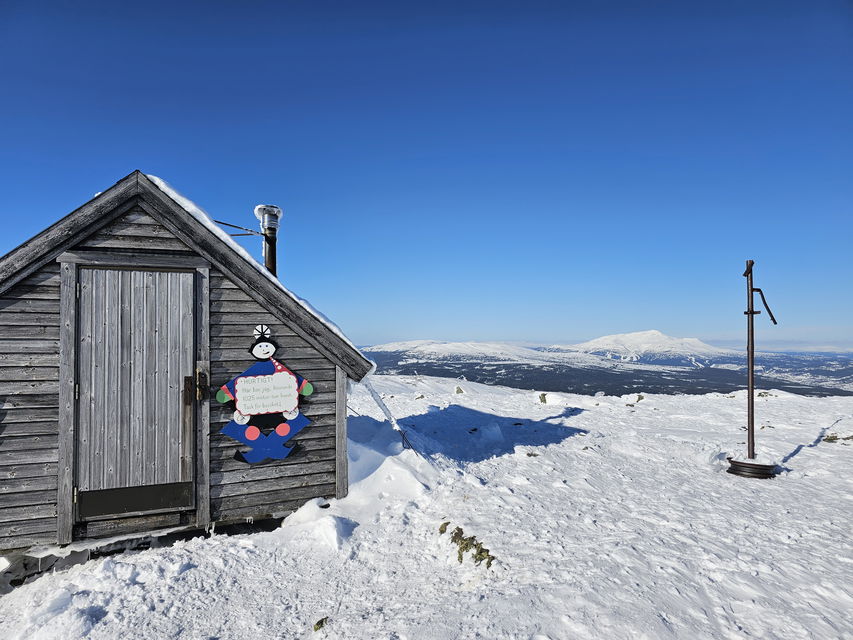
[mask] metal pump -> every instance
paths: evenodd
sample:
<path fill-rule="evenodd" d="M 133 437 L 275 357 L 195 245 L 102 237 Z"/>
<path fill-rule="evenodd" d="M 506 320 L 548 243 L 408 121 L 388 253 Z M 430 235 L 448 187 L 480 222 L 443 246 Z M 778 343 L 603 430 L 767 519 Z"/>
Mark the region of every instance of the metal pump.
<path fill-rule="evenodd" d="M 747 317 L 747 360 L 748 382 L 748 395 L 747 456 L 750 462 L 737 461 L 729 458 L 730 464 L 729 473 L 749 477 L 769 478 L 775 476 L 775 465 L 769 465 L 752 462 L 755 458 L 754 400 L 754 354 L 755 350 L 754 339 L 754 317 L 762 312 L 754 309 L 754 294 L 758 293 L 771 321 L 774 325 L 778 324 L 768 305 L 762 289 L 753 286 L 753 260 L 747 260 L 743 275 L 747 280 L 747 309 L 744 313 Z"/>

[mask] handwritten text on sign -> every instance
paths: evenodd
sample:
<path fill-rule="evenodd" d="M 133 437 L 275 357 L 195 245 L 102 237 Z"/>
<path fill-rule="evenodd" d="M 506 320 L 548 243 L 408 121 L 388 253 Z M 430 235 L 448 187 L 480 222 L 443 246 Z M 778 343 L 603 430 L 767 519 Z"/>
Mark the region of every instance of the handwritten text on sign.
<path fill-rule="evenodd" d="M 280 372 L 268 375 L 239 377 L 236 381 L 236 407 L 239 412 L 245 415 L 251 415 L 291 411 L 297 407 L 298 401 L 297 380 L 293 374 L 286 372 Z"/>

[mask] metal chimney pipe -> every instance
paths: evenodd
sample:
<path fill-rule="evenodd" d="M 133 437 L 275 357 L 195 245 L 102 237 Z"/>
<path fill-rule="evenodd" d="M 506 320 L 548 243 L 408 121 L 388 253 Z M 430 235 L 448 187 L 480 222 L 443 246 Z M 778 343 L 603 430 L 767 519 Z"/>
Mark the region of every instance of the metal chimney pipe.
<path fill-rule="evenodd" d="M 264 238 L 263 253 L 264 262 L 266 267 L 274 276 L 277 275 L 277 262 L 276 249 L 277 235 L 282 211 L 278 206 L 272 205 L 257 205 L 254 209 L 254 213 L 256 217 L 260 222 L 260 227 Z"/>

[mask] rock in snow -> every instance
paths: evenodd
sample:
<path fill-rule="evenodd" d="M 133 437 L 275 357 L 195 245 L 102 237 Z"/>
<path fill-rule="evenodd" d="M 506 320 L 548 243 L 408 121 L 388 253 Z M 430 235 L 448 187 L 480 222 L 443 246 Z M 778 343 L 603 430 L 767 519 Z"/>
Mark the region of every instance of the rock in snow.
<path fill-rule="evenodd" d="M 0 598 L 0 624 L 6 640 L 40 638 L 400 638 L 853 638 L 851 546 L 851 451 L 845 440 L 823 441 L 829 430 L 842 436 L 853 435 L 853 397 L 813 398 L 778 392 L 757 401 L 758 451 L 779 461 L 787 469 L 774 480 L 753 480 L 726 474 L 726 456 L 743 451 L 746 393 L 685 396 L 633 394 L 620 397 L 559 394 L 543 405 L 537 392 L 465 383 L 465 394 L 454 394 L 456 380 L 382 375 L 372 380 L 402 428 L 413 436 L 425 458 L 405 449 L 365 390 L 357 386 L 350 400 L 351 491 L 346 499 L 309 502 L 271 533 L 201 537 L 170 546 L 102 558 L 39 577 Z M 461 565 L 449 537 L 458 526 L 496 558 L 490 569 L 465 553 Z M 325 626 L 315 633 L 312 625 L 325 617 Z"/>

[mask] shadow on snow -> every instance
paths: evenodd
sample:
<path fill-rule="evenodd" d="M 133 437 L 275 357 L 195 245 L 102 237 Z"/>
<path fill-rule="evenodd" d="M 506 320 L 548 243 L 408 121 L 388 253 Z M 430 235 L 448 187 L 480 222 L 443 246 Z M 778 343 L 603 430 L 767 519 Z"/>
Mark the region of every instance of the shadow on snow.
<path fill-rule="evenodd" d="M 400 427 L 405 430 L 418 452 L 427 455 L 441 454 L 460 463 L 478 462 L 492 457 L 513 453 L 517 446 L 536 447 L 559 443 L 572 436 L 588 433 L 586 430 L 566 426 L 554 422 L 580 414 L 582 409 L 569 407 L 558 413 L 542 420 L 499 416 L 456 405 L 445 407 L 429 406 L 426 414 L 405 416 L 397 419 Z M 348 418 L 348 436 L 352 441 L 390 455 L 399 452 L 401 439 L 388 423 L 364 416 Z"/>
<path fill-rule="evenodd" d="M 780 464 L 783 464 L 789 461 L 801 452 L 805 448 L 812 448 L 817 447 L 820 442 L 825 438 L 830 429 L 843 420 L 844 416 L 837 419 L 830 425 L 823 428 L 818 434 L 812 443 L 808 444 L 800 444 L 793 450 L 784 457 L 782 459 Z"/>

